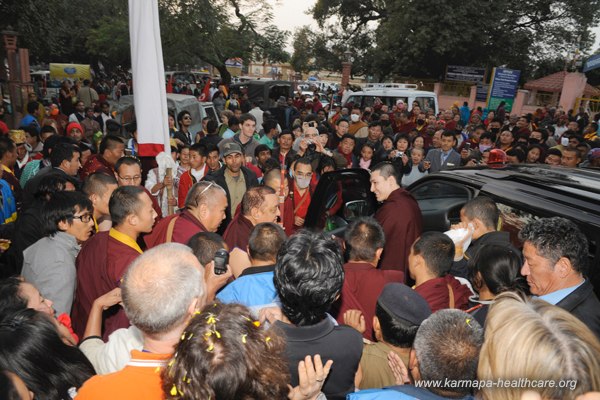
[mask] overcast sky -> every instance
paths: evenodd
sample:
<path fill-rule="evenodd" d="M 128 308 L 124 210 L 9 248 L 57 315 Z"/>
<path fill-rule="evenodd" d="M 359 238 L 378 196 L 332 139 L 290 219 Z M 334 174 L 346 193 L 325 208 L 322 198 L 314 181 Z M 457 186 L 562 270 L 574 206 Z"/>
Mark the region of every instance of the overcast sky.
<path fill-rule="evenodd" d="M 310 9 L 316 2 L 316 0 L 268 0 L 273 7 L 274 18 L 274 22 L 276 26 L 283 30 L 286 30 L 293 34 L 295 29 L 304 25 L 309 25 L 317 28 L 317 24 L 312 17 L 306 14 L 306 11 Z M 600 47 L 600 26 L 592 29 L 596 36 L 595 44 L 592 49 L 594 51 Z M 291 36 L 286 50 L 292 53 Z"/>

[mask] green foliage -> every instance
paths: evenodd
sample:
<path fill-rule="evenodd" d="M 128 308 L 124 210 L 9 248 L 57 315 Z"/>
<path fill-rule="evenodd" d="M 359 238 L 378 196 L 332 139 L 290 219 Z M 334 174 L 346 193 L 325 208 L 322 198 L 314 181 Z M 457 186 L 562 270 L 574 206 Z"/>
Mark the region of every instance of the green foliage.
<path fill-rule="evenodd" d="M 560 64 L 557 60 L 568 58 L 579 44 L 581 51 L 588 52 L 593 40 L 589 29 L 600 21 L 600 0 L 510 0 L 491 2 L 483 2 L 476 0 L 464 0 L 460 2 L 441 2 L 434 0 L 318 0 L 312 11 L 313 16 L 324 29 L 331 33 L 330 47 L 345 46 L 355 54 L 354 72 L 375 76 L 379 79 L 407 76 L 442 78 L 447 65 L 465 65 L 490 67 L 502 65 L 521 70 L 523 79 L 533 76 L 551 64 Z M 342 64 L 338 61 L 336 69 L 340 69 Z"/>
<path fill-rule="evenodd" d="M 271 62 L 287 62 L 291 56 L 284 50 L 287 32 L 278 30 L 272 23 L 272 12 L 267 0 L 159 0 L 159 13 L 164 65 L 189 65 L 210 63 L 215 66 L 227 81 L 230 77 L 225 67 L 226 59 L 239 57 L 247 61 L 255 59 Z M 14 20 L 13 29 L 19 32 L 19 46 L 29 48 L 32 60 L 39 62 L 77 62 L 94 64 L 100 60 L 109 70 L 119 65 L 126 69 L 131 65 L 128 18 L 128 2 L 124 0 L 103 0 L 100 4 L 95 0 L 55 0 L 43 3 L 36 0 L 6 0 L 0 2 L 0 28 L 4 29 Z"/>

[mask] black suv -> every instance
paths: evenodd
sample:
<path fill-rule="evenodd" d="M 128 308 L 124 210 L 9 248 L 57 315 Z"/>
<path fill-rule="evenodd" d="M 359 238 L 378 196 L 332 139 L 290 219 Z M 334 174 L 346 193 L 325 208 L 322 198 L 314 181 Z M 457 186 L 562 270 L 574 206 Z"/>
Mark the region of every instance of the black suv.
<path fill-rule="evenodd" d="M 600 171 L 589 169 L 571 169 L 541 165 L 515 165 L 499 169 L 480 167 L 451 169 L 424 177 L 407 188 L 418 201 L 423 217 L 423 231 L 447 231 L 452 223 L 460 222 L 460 210 L 467 201 L 480 195 L 488 196 L 495 200 L 501 212 L 501 229 L 510 233 L 512 242 L 518 247 L 522 247 L 517 237 L 520 229 L 532 219 L 545 217 L 560 216 L 571 220 L 577 224 L 589 240 L 590 278 L 598 294 L 600 294 Z M 378 205 L 374 196 L 370 191 L 369 174 L 366 170 L 352 169 L 327 173 L 322 176 L 313 196 L 306 220 L 306 226 L 339 234 L 343 231 L 346 224 L 358 216 L 371 215 L 376 211 Z"/>

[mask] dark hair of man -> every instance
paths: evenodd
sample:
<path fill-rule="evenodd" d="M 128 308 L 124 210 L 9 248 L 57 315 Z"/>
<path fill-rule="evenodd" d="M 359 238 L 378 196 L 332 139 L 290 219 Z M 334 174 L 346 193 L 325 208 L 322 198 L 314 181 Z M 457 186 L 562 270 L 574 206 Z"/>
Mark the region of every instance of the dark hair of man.
<path fill-rule="evenodd" d="M 506 152 L 507 156 L 516 157 L 520 163 L 523 163 L 526 159 L 526 155 L 524 151 L 520 148 L 518 147 L 514 147 Z"/>
<path fill-rule="evenodd" d="M 292 137 L 293 139 L 293 134 L 291 130 L 289 129 L 283 129 L 281 133 L 279 134 L 278 138 L 280 138 L 285 135 L 288 135 Z"/>
<path fill-rule="evenodd" d="M 480 137 L 480 142 L 483 139 L 488 139 L 492 141 L 494 140 L 494 137 L 492 133 L 487 131 L 483 133 L 482 133 Z"/>
<path fill-rule="evenodd" d="M 144 188 L 137 186 L 123 186 L 117 188 L 112 194 L 109 201 L 109 209 L 113 227 L 123 224 L 128 216 L 136 214 L 136 213 L 141 206 L 141 201 L 140 196 L 145 193 Z"/>
<path fill-rule="evenodd" d="M 343 261 L 339 246 L 335 241 L 313 232 L 301 231 L 289 239 L 280 249 L 274 273 L 274 284 L 281 301 L 283 314 L 295 325 L 301 326 L 313 325 L 321 321 L 340 292 L 344 281 Z"/>
<path fill-rule="evenodd" d="M 47 138 L 43 146 L 42 154 L 45 159 L 50 159 L 50 155 L 53 149 L 60 143 L 75 144 L 71 138 L 66 137 L 55 134 Z"/>
<path fill-rule="evenodd" d="M 336 126 L 337 124 L 339 127 L 340 123 L 344 122 L 348 124 L 349 123 L 347 119 L 343 118 L 339 118 L 336 122 Z"/>
<path fill-rule="evenodd" d="M 64 176 L 52 174 L 48 174 L 42 178 L 34 195 L 35 199 L 41 199 L 45 202 L 57 193 L 66 190 L 67 182 L 71 182 L 77 188 L 77 183 L 75 179 L 71 177 Z"/>
<path fill-rule="evenodd" d="M 495 231 L 498 225 L 500 214 L 500 212 L 494 200 L 489 197 L 483 196 L 478 196 L 466 203 L 463 207 L 463 211 L 466 217 L 470 220 L 477 218 L 482 222 L 487 229 Z"/>
<path fill-rule="evenodd" d="M 187 244 L 192 250 L 192 251 L 202 266 L 205 266 L 215 259 L 214 258 L 216 251 L 225 247 L 225 243 L 222 237 L 216 233 L 212 232 L 199 232 L 190 238 Z"/>
<path fill-rule="evenodd" d="M 71 387 L 81 387 L 83 383 L 95 374 L 94 368 L 81 351 L 75 346 L 70 346 L 63 343 L 50 316 L 32 309 L 22 309 L 5 316 L 0 323 L 0 370 L 11 370 L 22 379 L 29 390 L 35 393 L 35 397 L 41 399 L 65 399 L 70 397 L 68 392 Z"/>
<path fill-rule="evenodd" d="M 228 119 L 228 127 L 230 128 L 236 125 L 239 125 L 240 123 L 240 121 L 237 117 L 233 116 Z"/>
<path fill-rule="evenodd" d="M 20 286 L 23 282 L 22 278 L 13 276 L 0 280 L 0 320 L 4 314 L 5 315 L 13 311 L 27 308 L 28 299 L 21 297 Z"/>
<path fill-rule="evenodd" d="M 198 153 L 201 157 L 207 157 L 208 155 L 208 153 L 206 145 L 197 143 L 195 144 L 193 144 L 190 148 L 190 152 L 194 152 Z"/>
<path fill-rule="evenodd" d="M 455 247 L 453 242 L 445 233 L 431 231 L 423 233 L 419 239 L 413 245 L 414 254 L 422 256 L 429 271 L 437 277 L 444 276 L 451 268 L 455 252 Z"/>
<path fill-rule="evenodd" d="M 490 122 L 491 124 L 491 122 L 495 122 L 500 123 L 501 127 L 504 123 L 504 121 L 498 117 L 493 118 Z"/>
<path fill-rule="evenodd" d="M 350 139 L 351 140 L 356 144 L 356 140 L 355 136 L 347 133 L 347 134 L 342 135 L 341 139 L 340 137 L 340 142 L 341 142 L 346 139 Z"/>
<path fill-rule="evenodd" d="M 382 127 L 381 121 L 379 120 L 375 120 L 371 122 L 370 122 L 368 126 L 369 128 L 378 127 Z"/>
<path fill-rule="evenodd" d="M 455 133 L 454 131 L 444 130 L 442 133 L 442 137 L 453 137 L 451 138 L 455 139 Z"/>
<path fill-rule="evenodd" d="M 261 208 L 265 201 L 265 197 L 270 194 L 277 194 L 271 187 L 267 186 L 257 186 L 248 189 L 244 194 L 242 200 L 242 214 L 248 217 L 251 213 L 252 209 L 257 208 Z"/>
<path fill-rule="evenodd" d="M 190 112 L 185 110 L 184 110 L 180 112 L 179 112 L 177 116 L 177 120 L 178 124 L 181 124 L 183 120 L 183 118 L 187 115 L 191 116 Z"/>
<path fill-rule="evenodd" d="M 209 143 L 205 145 L 206 149 L 206 152 L 207 156 L 214 151 L 219 152 L 219 150 L 217 146 L 213 144 Z"/>
<path fill-rule="evenodd" d="M 34 114 L 37 109 L 38 111 L 39 105 L 40 104 L 36 101 L 31 101 L 27 103 L 27 110 L 28 114 Z"/>
<path fill-rule="evenodd" d="M 252 230 L 249 237 L 248 247 L 249 255 L 253 260 L 271 262 L 275 263 L 279 250 L 287 238 L 283 229 L 275 223 L 267 222 L 267 223 L 258 223 Z"/>
<path fill-rule="evenodd" d="M 88 176 L 84 182 L 82 190 L 87 196 L 94 194 L 98 195 L 102 195 L 103 193 L 109 185 L 117 185 L 117 181 L 114 176 L 102 173 L 95 173 Z"/>
<path fill-rule="evenodd" d="M 207 121 L 206 129 L 208 133 L 209 134 L 213 134 L 217 131 L 218 127 L 218 126 L 217 122 L 211 119 L 209 119 L 208 123 Z"/>
<path fill-rule="evenodd" d="M 53 149 L 50 155 L 50 161 L 53 168 L 59 168 L 63 161 L 71 161 L 73 158 L 75 153 L 81 154 L 79 147 L 73 144 L 65 143 L 58 143 Z"/>
<path fill-rule="evenodd" d="M 413 346 L 419 366 L 419 370 L 422 381 L 437 382 L 452 382 L 471 381 L 476 379 L 476 374 L 480 349 L 483 342 L 483 330 L 477 321 L 464 311 L 453 309 L 444 309 L 433 314 L 422 323 L 415 338 Z M 457 395 L 454 396 L 443 395 L 447 397 L 463 397 L 471 393 L 472 389 L 469 385 L 454 385 L 446 386 L 442 383 L 441 387 L 433 385 L 428 389 L 438 395 L 449 392 Z"/>
<path fill-rule="evenodd" d="M 41 216 L 45 226 L 45 230 L 46 234 L 51 236 L 60 231 L 58 226 L 59 222 L 67 222 L 70 226 L 73 222 L 73 218 L 76 213 L 86 210 L 92 213 L 93 207 L 91 202 L 83 193 L 75 191 L 64 191 L 55 193 L 43 206 Z"/>
<path fill-rule="evenodd" d="M 265 144 L 261 144 L 257 146 L 256 147 L 254 153 L 255 158 L 258 158 L 259 154 L 264 151 L 269 151 L 270 154 L 272 154 L 272 150 Z"/>
<path fill-rule="evenodd" d="M 482 283 L 490 290 L 492 294 L 497 295 L 506 291 L 517 291 L 523 293 L 527 293 L 527 284 L 524 278 L 520 275 L 520 270 L 523 264 L 520 254 L 510 247 L 496 244 L 488 244 L 482 246 L 468 262 L 469 279 L 473 284 L 476 289 L 482 287 Z"/>
<path fill-rule="evenodd" d="M 141 163 L 140 161 L 137 157 L 126 155 L 117 160 L 117 161 L 114 168 L 117 173 L 119 173 L 119 170 L 122 165 L 133 166 L 133 165 L 137 165 L 141 168 Z"/>
<path fill-rule="evenodd" d="M 334 171 L 337 170 L 337 166 L 334 159 L 332 157 L 323 155 L 320 158 L 317 170 L 319 174 L 323 174 L 323 170 L 327 167 L 331 167 Z"/>
<path fill-rule="evenodd" d="M 4 157 L 6 153 L 14 151 L 16 147 L 15 143 L 9 138 L 5 136 L 0 136 L 0 160 Z"/>
<path fill-rule="evenodd" d="M 113 150 L 120 144 L 124 144 L 123 140 L 121 137 L 114 135 L 109 134 L 104 137 L 101 142 L 99 146 L 99 152 L 102 156 L 106 150 Z"/>
<path fill-rule="evenodd" d="M 242 114 L 239 119 L 239 124 L 242 125 L 243 125 L 245 121 L 251 120 L 256 123 L 256 119 L 253 114 L 248 113 L 244 113 L 246 114 Z"/>
<path fill-rule="evenodd" d="M 518 235 L 522 242 L 528 242 L 534 246 L 538 254 L 548 260 L 553 267 L 560 258 L 564 257 L 570 260 L 574 271 L 586 276 L 588 272 L 588 258 L 589 252 L 587 239 L 575 223 L 564 218 L 558 217 L 544 218 L 532 221 L 525 226 Z"/>
<path fill-rule="evenodd" d="M 383 339 L 388 344 L 402 348 L 411 348 L 413 344 L 419 325 L 410 325 L 396 319 L 391 315 L 381 306 L 377 302 L 375 312 L 375 316 L 378 318 Z"/>
<path fill-rule="evenodd" d="M 306 165 L 311 167 L 311 171 L 312 169 L 312 165 L 310 160 L 306 157 L 302 157 L 295 161 L 294 168 L 295 171 L 296 169 L 296 167 L 301 164 L 302 165 Z"/>
<path fill-rule="evenodd" d="M 55 128 L 53 126 L 49 125 L 44 125 L 46 126 L 42 126 L 40 130 L 40 136 L 45 133 L 51 133 L 55 135 L 57 134 L 57 132 Z"/>
<path fill-rule="evenodd" d="M 278 124 L 276 120 L 272 119 L 268 119 L 264 121 L 263 125 L 264 133 L 267 134 L 271 132 L 271 130 L 276 129 Z"/>
<path fill-rule="evenodd" d="M 311 122 L 315 121 L 316 123 L 317 119 L 318 119 L 316 114 L 310 114 L 308 115 L 307 115 L 303 122 Z"/>
<path fill-rule="evenodd" d="M 39 134 L 37 130 L 38 128 L 34 125 L 33 124 L 20 128 L 29 134 L 32 138 L 36 138 L 39 143 Z"/>
<path fill-rule="evenodd" d="M 372 174 L 377 171 L 378 171 L 381 176 L 385 179 L 387 179 L 391 176 L 393 176 L 397 184 L 400 185 L 399 181 L 401 177 L 399 176 L 397 171 L 393 164 L 389 162 L 381 162 L 373 167 L 371 171 L 371 175 Z"/>
<path fill-rule="evenodd" d="M 385 244 L 385 235 L 383 229 L 375 219 L 371 217 L 360 217 L 351 223 L 345 231 L 345 241 L 346 249 L 349 255 L 349 260 L 354 261 L 358 261 L 371 262 L 375 260 L 376 256 L 376 251 L 383 248 Z"/>

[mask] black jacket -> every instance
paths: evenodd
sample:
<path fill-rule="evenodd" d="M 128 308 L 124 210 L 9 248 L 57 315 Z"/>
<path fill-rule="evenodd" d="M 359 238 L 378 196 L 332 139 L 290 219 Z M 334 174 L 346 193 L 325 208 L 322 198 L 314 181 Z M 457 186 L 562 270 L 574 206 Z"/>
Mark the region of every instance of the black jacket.
<path fill-rule="evenodd" d="M 590 328 L 590 329 L 600 340 L 600 302 L 594 292 L 593 287 L 589 280 L 587 278 L 584 283 L 573 292 L 555 305 L 569 312 L 578 318 Z"/>
<path fill-rule="evenodd" d="M 213 181 L 223 188 L 225 190 L 228 204 L 226 211 L 226 217 L 219 227 L 218 233 L 222 235 L 230 222 L 235 211 L 236 210 L 231 210 L 231 202 L 230 193 L 224 176 L 226 167 L 224 166 L 216 172 L 207 175 L 202 179 L 206 181 Z M 259 184 L 255 173 L 242 165 L 241 169 L 246 185 L 246 190 Z"/>

